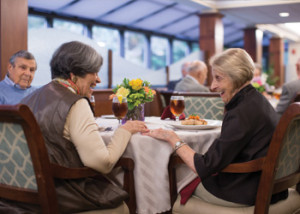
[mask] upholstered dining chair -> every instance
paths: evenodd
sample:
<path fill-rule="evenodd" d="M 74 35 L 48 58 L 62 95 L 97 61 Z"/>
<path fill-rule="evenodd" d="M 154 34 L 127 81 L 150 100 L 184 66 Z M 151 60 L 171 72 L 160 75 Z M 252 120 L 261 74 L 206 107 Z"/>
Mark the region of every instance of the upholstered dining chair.
<path fill-rule="evenodd" d="M 201 118 L 217 120 L 223 120 L 224 110 L 224 103 L 220 97 L 210 96 L 203 96 L 199 95 L 201 96 L 185 96 L 185 109 L 184 111 L 185 115 L 198 114 Z"/>
<path fill-rule="evenodd" d="M 184 162 L 176 155 L 171 156 L 169 165 L 170 192 L 172 208 L 172 212 L 178 214 L 180 213 L 189 214 L 193 213 L 210 214 L 216 213 L 221 214 L 246 214 L 250 213 L 261 214 L 265 214 L 269 213 L 274 214 L 292 214 L 300 213 L 300 127 L 300 102 L 290 104 L 287 110 L 281 118 L 274 133 L 266 156 L 255 160 L 243 163 L 231 164 L 225 168 L 222 172 L 237 173 L 245 173 L 262 171 L 256 197 L 255 205 L 241 208 L 233 208 L 220 206 L 208 203 L 197 197 L 193 196 L 189 199 L 185 205 L 180 205 L 180 194 L 177 198 L 176 173 L 176 167 Z M 280 192 L 286 189 L 289 189 L 289 198 L 270 205 L 270 201 L 272 194 Z"/>
<path fill-rule="evenodd" d="M 293 102 L 300 102 L 300 92 L 298 92 L 293 99 Z"/>
<path fill-rule="evenodd" d="M 50 163 L 42 134 L 38 125 L 30 109 L 25 105 L 8 106 L 0 105 L 0 198 L 13 201 L 39 205 L 42 213 L 51 214 L 59 213 L 57 199 L 54 182 L 54 178 L 67 179 L 74 179 L 97 176 L 102 176 L 100 173 L 86 167 L 82 168 L 67 168 L 56 164 Z M 111 213 L 128 213 L 128 207 L 131 214 L 135 212 L 136 208 L 133 173 L 134 165 L 133 160 L 128 158 L 121 158 L 115 167 L 122 167 L 124 170 L 124 184 L 123 188 L 129 193 L 130 197 L 127 202 L 115 209 L 90 211 L 85 213 L 101 214 L 103 211 Z"/>
<path fill-rule="evenodd" d="M 221 98 L 219 93 L 213 92 L 187 92 L 167 91 L 160 91 L 160 94 L 164 97 L 164 101 L 168 106 L 170 102 L 170 98 L 172 95 L 179 96 L 184 96 L 185 102 L 185 107 L 184 111 L 185 115 L 198 114 L 201 118 L 208 119 L 219 120 L 223 120 L 224 110 L 224 103 Z"/>

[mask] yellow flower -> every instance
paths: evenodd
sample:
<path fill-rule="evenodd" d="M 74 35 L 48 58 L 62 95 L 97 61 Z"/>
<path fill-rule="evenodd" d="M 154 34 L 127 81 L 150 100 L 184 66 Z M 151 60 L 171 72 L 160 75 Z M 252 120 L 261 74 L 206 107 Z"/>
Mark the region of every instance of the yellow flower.
<path fill-rule="evenodd" d="M 116 95 L 119 96 L 121 95 L 123 97 L 127 97 L 129 95 L 130 91 L 127 89 L 123 87 L 121 87 L 117 90 Z"/>
<path fill-rule="evenodd" d="M 129 82 L 129 84 L 132 88 L 132 89 L 136 90 L 140 90 L 142 87 L 143 81 L 142 80 L 138 78 L 139 79 L 134 79 Z"/>
<path fill-rule="evenodd" d="M 123 96 L 121 95 L 117 95 L 118 99 L 120 104 L 122 104 L 123 98 Z"/>

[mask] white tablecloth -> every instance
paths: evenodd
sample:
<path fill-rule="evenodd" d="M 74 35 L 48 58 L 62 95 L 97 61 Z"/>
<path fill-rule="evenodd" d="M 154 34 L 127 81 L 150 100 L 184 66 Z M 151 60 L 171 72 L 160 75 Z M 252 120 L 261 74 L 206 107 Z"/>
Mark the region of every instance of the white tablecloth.
<path fill-rule="evenodd" d="M 171 209 L 170 202 L 168 172 L 168 166 L 169 158 L 173 151 L 170 145 L 166 142 L 154 139 L 137 133 L 132 136 L 129 144 L 123 155 L 125 157 L 129 157 L 133 159 L 135 163 L 134 175 L 135 177 L 135 187 L 137 202 L 137 212 L 143 214 L 152 214 L 164 212 Z M 220 128 L 214 128 L 216 129 L 191 131 L 181 130 L 175 130 L 179 137 L 188 144 L 196 151 L 203 154 L 220 134 Z M 179 170 L 181 170 L 178 176 L 178 191 L 197 176 L 191 170 L 186 167 Z M 147 117 L 145 121 L 149 129 L 161 128 L 170 129 L 169 123 L 175 123 L 172 121 L 164 121 L 157 117 Z M 116 128 L 118 124 L 116 119 L 109 119 L 97 118 L 96 120 L 99 126 Z M 106 143 L 110 141 L 113 131 L 100 131 L 102 137 Z"/>

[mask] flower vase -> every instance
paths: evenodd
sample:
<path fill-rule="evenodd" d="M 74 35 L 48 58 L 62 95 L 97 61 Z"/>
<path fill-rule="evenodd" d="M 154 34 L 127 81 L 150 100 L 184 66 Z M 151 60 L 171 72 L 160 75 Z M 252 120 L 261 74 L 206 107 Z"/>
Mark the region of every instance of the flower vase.
<path fill-rule="evenodd" d="M 141 104 L 135 107 L 131 110 L 128 110 L 127 114 L 126 115 L 122 120 L 122 124 L 124 124 L 127 122 L 125 121 L 132 120 L 137 120 L 144 121 L 145 117 L 144 119 L 144 104 Z"/>

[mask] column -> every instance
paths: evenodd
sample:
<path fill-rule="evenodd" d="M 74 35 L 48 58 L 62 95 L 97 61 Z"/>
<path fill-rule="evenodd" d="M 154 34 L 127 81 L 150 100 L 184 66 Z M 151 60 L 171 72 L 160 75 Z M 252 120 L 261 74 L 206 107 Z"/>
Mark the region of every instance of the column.
<path fill-rule="evenodd" d="M 212 81 L 212 76 L 211 69 L 209 65 L 209 59 L 214 55 L 223 51 L 224 41 L 224 29 L 222 19 L 223 15 L 219 13 L 206 13 L 200 15 L 200 31 L 199 46 L 202 51 L 204 51 L 204 60 L 208 67 L 207 86 L 210 86 Z"/>
<path fill-rule="evenodd" d="M 20 50 L 27 50 L 28 18 L 28 0 L 0 0 L 0 15 L 1 19 L 0 24 L 0 52 L 1 50 L 0 59 L 1 57 L 0 64 L 1 68 L 0 73 L 0 81 L 4 78 L 7 72 L 7 64 L 11 55 Z"/>
<path fill-rule="evenodd" d="M 252 57 L 253 61 L 261 65 L 262 63 L 262 48 L 263 32 L 260 30 L 254 27 L 250 28 L 248 28 L 244 29 L 244 48 L 249 54 Z"/>
<path fill-rule="evenodd" d="M 276 84 L 276 87 L 279 87 L 283 85 L 284 81 L 284 62 L 283 64 L 284 56 L 284 46 L 283 39 L 278 37 L 274 37 L 270 39 L 269 50 L 269 69 L 273 69 L 274 71 L 274 76 L 278 77 L 279 78 Z"/>

